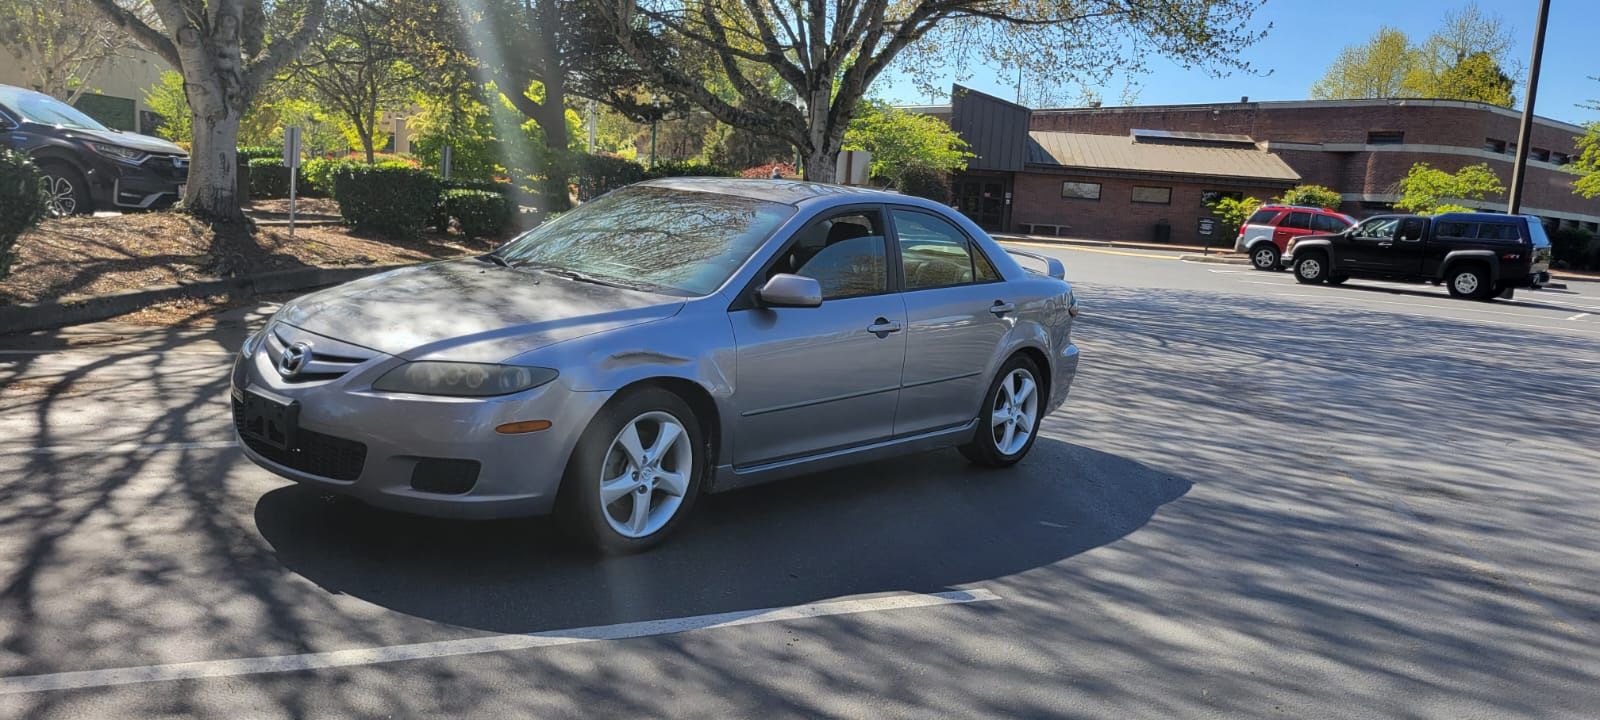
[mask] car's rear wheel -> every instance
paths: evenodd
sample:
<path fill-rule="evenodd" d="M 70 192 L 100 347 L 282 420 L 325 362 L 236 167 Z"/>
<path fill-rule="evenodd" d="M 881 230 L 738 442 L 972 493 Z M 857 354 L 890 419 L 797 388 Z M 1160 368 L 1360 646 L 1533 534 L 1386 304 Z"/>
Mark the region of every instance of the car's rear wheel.
<path fill-rule="evenodd" d="M 1327 256 L 1320 252 L 1307 252 L 1298 256 L 1295 260 L 1294 273 L 1297 281 L 1309 284 L 1321 283 L 1328 278 L 1329 274 Z"/>
<path fill-rule="evenodd" d="M 1255 269 L 1263 271 L 1275 271 L 1279 270 L 1281 255 L 1277 247 L 1270 242 L 1262 242 L 1252 249 L 1250 254 L 1251 264 Z"/>
<path fill-rule="evenodd" d="M 568 522 L 585 542 L 607 553 L 626 553 L 642 551 L 660 544 L 683 520 L 692 507 L 708 463 L 702 431 L 693 410 L 679 396 L 657 387 L 634 390 L 610 402 L 593 420 L 580 441 L 567 470 L 562 490 Z"/>
<path fill-rule="evenodd" d="M 1446 284 L 1449 292 L 1452 296 L 1461 298 L 1478 299 L 1487 297 L 1492 293 L 1487 271 L 1480 265 L 1467 265 L 1455 268 L 1450 271 L 1446 280 Z"/>
<path fill-rule="evenodd" d="M 86 181 L 80 173 L 69 165 L 59 162 L 46 162 L 38 164 L 42 175 L 40 183 L 41 190 L 45 196 L 47 214 L 53 217 L 60 217 L 83 214 L 92 214 L 94 210 Z"/>
<path fill-rule="evenodd" d="M 1037 437 L 1044 401 L 1039 369 L 1027 356 L 1018 355 L 1012 357 L 1000 370 L 990 387 L 976 433 L 972 441 L 960 447 L 962 454 L 973 463 L 987 467 L 1008 467 L 1021 460 L 1031 448 Z"/>

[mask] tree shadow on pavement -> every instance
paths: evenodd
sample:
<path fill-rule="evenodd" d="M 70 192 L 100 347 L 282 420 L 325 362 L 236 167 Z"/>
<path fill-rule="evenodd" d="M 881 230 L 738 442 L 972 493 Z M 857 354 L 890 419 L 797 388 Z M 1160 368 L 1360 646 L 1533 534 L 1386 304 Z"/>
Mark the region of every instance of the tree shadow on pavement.
<path fill-rule="evenodd" d="M 703 496 L 680 533 L 656 550 L 632 556 L 599 557 L 568 541 L 553 520 L 470 522 L 429 519 L 370 508 L 350 499 L 331 499 L 298 484 L 267 493 L 256 506 L 256 525 L 285 567 L 330 591 L 347 594 L 399 612 L 452 625 L 502 632 L 528 632 L 792 605 L 842 596 L 889 591 L 938 591 L 1043 567 L 1113 542 L 1143 526 L 1162 506 L 1184 495 L 1191 483 L 1112 456 L 1042 436 L 1024 466 L 1008 471 L 979 471 L 952 450 L 876 463 L 729 493 Z"/>

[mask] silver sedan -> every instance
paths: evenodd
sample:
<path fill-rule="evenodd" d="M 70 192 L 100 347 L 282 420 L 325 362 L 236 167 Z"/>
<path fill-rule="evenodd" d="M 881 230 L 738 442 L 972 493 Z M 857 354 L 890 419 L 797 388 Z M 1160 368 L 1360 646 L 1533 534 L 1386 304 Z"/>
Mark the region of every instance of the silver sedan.
<path fill-rule="evenodd" d="M 609 552 L 636 551 L 658 543 L 685 519 L 697 496 L 904 453 L 956 446 L 977 465 L 1007 467 L 1027 455 L 1045 415 L 1064 403 L 1079 357 L 1068 336 L 1078 307 L 1058 261 L 1032 256 L 1046 271 L 1028 270 L 969 220 L 931 201 L 883 192 L 781 180 L 672 179 L 631 186 L 595 199 L 483 256 L 421 265 L 366 278 L 292 300 L 244 344 L 232 373 L 231 396 L 235 426 L 247 457 L 266 469 L 306 485 L 353 496 L 374 505 L 426 515 L 478 518 L 564 513 L 587 541 Z"/>

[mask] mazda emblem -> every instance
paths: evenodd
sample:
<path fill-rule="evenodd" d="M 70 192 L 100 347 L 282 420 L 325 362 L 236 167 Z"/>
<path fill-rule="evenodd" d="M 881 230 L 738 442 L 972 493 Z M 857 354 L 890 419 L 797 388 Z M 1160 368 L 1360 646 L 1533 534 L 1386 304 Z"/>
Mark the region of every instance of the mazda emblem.
<path fill-rule="evenodd" d="M 280 357 L 277 366 L 280 374 L 287 378 L 292 378 L 298 375 L 311 359 L 312 355 L 311 349 L 306 343 L 296 342 L 284 351 Z"/>

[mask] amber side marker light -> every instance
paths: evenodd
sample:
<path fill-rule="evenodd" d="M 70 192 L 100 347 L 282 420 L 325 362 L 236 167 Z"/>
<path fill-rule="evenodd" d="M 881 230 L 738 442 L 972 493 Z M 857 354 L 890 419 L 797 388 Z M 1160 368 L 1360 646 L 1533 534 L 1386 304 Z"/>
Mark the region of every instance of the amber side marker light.
<path fill-rule="evenodd" d="M 549 429 L 553 424 L 547 420 L 533 420 L 531 421 L 523 421 L 504 424 L 495 428 L 496 432 L 502 434 L 519 434 L 535 432 Z"/>

